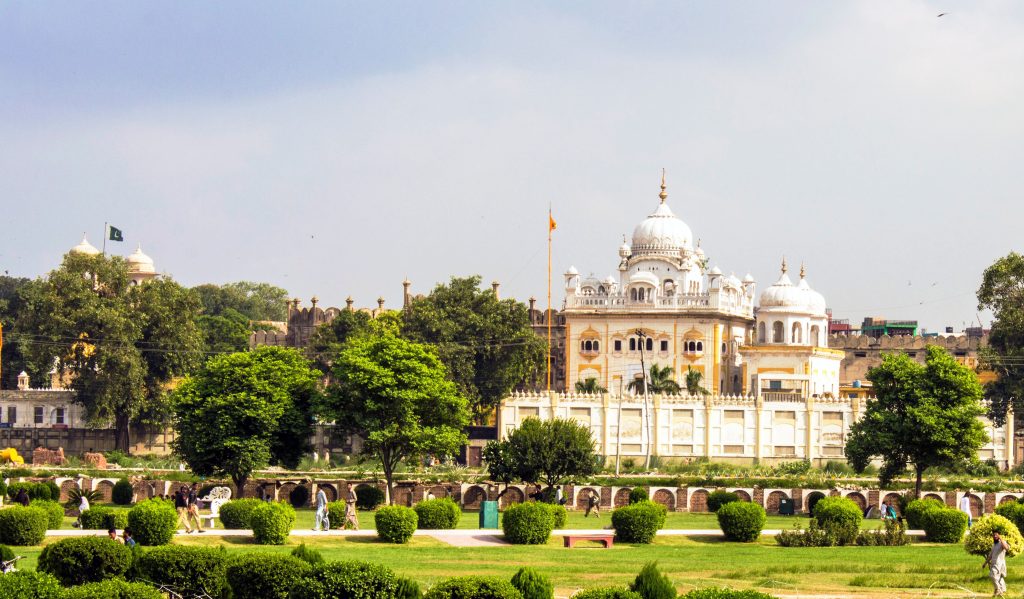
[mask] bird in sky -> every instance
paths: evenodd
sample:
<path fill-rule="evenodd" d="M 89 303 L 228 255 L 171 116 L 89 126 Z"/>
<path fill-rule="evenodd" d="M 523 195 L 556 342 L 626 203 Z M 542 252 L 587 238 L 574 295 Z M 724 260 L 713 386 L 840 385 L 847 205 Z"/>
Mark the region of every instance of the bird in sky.
<path fill-rule="evenodd" d="M 949 13 L 944 12 L 939 14 L 938 13 L 937 17 L 941 17 Z"/>

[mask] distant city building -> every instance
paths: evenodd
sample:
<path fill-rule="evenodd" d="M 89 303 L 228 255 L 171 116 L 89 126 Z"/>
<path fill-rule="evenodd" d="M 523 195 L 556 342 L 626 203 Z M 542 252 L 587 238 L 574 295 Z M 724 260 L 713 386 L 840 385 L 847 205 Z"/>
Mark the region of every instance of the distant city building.
<path fill-rule="evenodd" d="M 914 320 L 888 320 L 878 317 L 866 317 L 862 323 L 860 331 L 861 335 L 877 338 L 884 336 L 907 336 L 912 337 L 917 335 L 918 331 L 918 321 Z"/>

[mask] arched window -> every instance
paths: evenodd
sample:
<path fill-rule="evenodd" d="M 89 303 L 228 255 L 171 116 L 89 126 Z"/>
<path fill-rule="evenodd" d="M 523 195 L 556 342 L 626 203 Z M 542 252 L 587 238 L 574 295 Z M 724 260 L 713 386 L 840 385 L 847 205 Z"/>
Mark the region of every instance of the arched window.
<path fill-rule="evenodd" d="M 653 341 L 651 338 L 647 338 L 645 343 L 646 347 L 645 349 L 648 351 L 653 351 Z"/>
<path fill-rule="evenodd" d="M 792 331 L 791 338 L 793 344 L 799 344 L 803 342 L 802 330 L 802 326 L 799 322 L 795 322 L 792 327 Z"/>
<path fill-rule="evenodd" d="M 630 296 L 632 301 L 637 301 L 638 297 L 637 296 L 637 289 L 633 287 L 630 291 Z"/>
<path fill-rule="evenodd" d="M 763 343 L 767 342 L 766 333 L 766 326 L 764 322 L 760 322 L 758 328 L 758 338 L 759 342 Z"/>
<path fill-rule="evenodd" d="M 632 351 L 636 351 L 636 338 L 631 337 L 629 340 L 629 350 Z"/>
<path fill-rule="evenodd" d="M 599 351 L 599 341 L 595 340 L 593 342 L 592 348 L 595 352 Z"/>
<path fill-rule="evenodd" d="M 772 343 L 784 343 L 784 324 L 780 321 L 775 321 L 773 325 L 773 334 Z"/>
<path fill-rule="evenodd" d="M 696 346 L 695 348 L 696 352 L 703 352 L 703 343 L 702 341 L 698 341 L 696 342 Z"/>
<path fill-rule="evenodd" d="M 592 342 L 589 340 L 584 340 L 582 349 L 585 351 L 590 351 L 592 348 Z"/>
<path fill-rule="evenodd" d="M 816 325 L 812 325 L 810 331 L 810 337 L 809 341 L 816 346 L 822 346 L 826 345 L 821 341 L 820 336 L 820 328 Z"/>

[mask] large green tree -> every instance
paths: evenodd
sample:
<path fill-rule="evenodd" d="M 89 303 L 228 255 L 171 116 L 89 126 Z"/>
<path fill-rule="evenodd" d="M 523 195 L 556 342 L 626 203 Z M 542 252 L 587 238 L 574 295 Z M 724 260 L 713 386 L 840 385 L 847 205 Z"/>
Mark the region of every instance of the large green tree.
<path fill-rule="evenodd" d="M 313 409 L 319 398 L 318 383 L 320 375 L 296 349 L 263 346 L 250 351 L 211 357 L 199 371 L 181 383 L 173 395 L 174 420 L 177 433 L 174 450 L 198 475 L 230 475 L 240 494 L 253 470 L 273 463 L 294 468 L 309 449 L 309 439 L 313 422 Z"/>
<path fill-rule="evenodd" d="M 0 352 L 0 365 L 2 377 L 0 381 L 0 388 L 15 388 L 18 374 L 27 367 L 26 359 L 21 350 L 21 346 L 16 342 L 19 332 L 16 326 L 17 317 L 21 309 L 22 301 L 19 292 L 30 284 L 30 280 L 26 278 L 5 276 L 0 276 L 0 326 L 2 326 L 5 341 Z"/>
<path fill-rule="evenodd" d="M 884 486 L 912 464 L 916 475 L 915 493 L 920 496 L 923 472 L 929 467 L 954 465 L 975 458 L 979 449 L 987 442 L 987 436 L 979 417 L 986 412 L 981 402 L 982 389 L 975 373 L 959 363 L 943 349 L 937 346 L 927 346 L 925 364 L 920 364 L 903 353 L 885 354 L 879 366 L 869 370 L 867 377 L 872 383 L 876 398 L 869 401 L 863 418 L 851 426 L 845 449 L 847 458 L 858 471 L 862 471 L 875 458 L 881 459 L 880 483 Z"/>
<path fill-rule="evenodd" d="M 202 342 L 195 323 L 200 307 L 195 295 L 168 278 L 158 278 L 140 285 L 131 285 L 125 261 L 118 257 L 68 254 L 60 267 L 43 279 L 35 280 L 20 291 L 22 303 L 16 326 L 19 332 L 16 341 L 34 379 L 40 382 L 56 363 L 69 374 L 78 402 L 85 406 L 87 417 L 96 424 L 114 424 L 117 447 L 125 452 L 130 448 L 130 425 L 135 422 L 163 423 L 167 416 L 167 390 L 174 378 L 191 371 L 200 361 Z"/>
<path fill-rule="evenodd" d="M 361 310 L 350 310 L 346 309 L 340 311 L 332 320 L 319 326 L 310 341 L 307 353 L 324 371 L 329 371 L 331 361 L 351 337 L 368 332 L 372 318 L 368 313 Z"/>
<path fill-rule="evenodd" d="M 242 351 L 248 348 L 251 331 L 250 320 L 236 310 L 227 307 L 220 314 L 214 315 L 202 314 L 197 319 L 197 324 L 203 337 L 207 353 L 230 353 Z"/>
<path fill-rule="evenodd" d="M 550 489 L 570 477 L 586 477 L 594 474 L 598 468 L 594 442 L 590 428 L 575 421 L 557 418 L 543 421 L 536 418 L 526 418 L 519 427 L 510 432 L 503 443 L 507 443 L 507 448 L 495 450 L 506 452 L 504 457 L 506 468 L 510 467 L 521 480 L 532 485 L 542 481 Z"/>
<path fill-rule="evenodd" d="M 392 501 L 394 472 L 401 461 L 430 454 L 453 455 L 467 440 L 464 429 L 469 419 L 467 402 L 447 375 L 446 369 L 432 347 L 401 338 L 393 321 L 374 321 L 369 332 L 351 338 L 333 361 L 332 382 L 328 387 L 324 414 L 333 417 L 343 431 L 362 437 L 364 452 L 379 457 Z"/>
<path fill-rule="evenodd" d="M 268 283 L 241 281 L 221 285 L 209 284 L 200 285 L 193 288 L 202 302 L 204 314 L 211 316 L 217 316 L 230 309 L 253 321 L 284 321 L 286 317 L 286 303 L 288 296 L 287 290 Z"/>
<path fill-rule="evenodd" d="M 449 284 L 438 284 L 429 295 L 413 300 L 403 319 L 403 334 L 412 340 L 434 345 L 461 393 L 467 397 L 474 416 L 479 422 L 492 416 L 500 402 L 516 386 L 521 384 L 545 364 L 546 343 L 531 330 L 527 306 L 512 299 L 499 300 L 491 289 L 481 290 L 479 276 L 461 278 L 453 277 Z"/>
<path fill-rule="evenodd" d="M 986 346 L 979 351 L 982 365 L 995 373 L 998 378 L 986 384 L 985 395 L 991 402 L 991 415 L 997 423 L 1002 423 L 1010 406 L 1018 413 L 1024 412 L 1024 256 L 1012 252 L 994 263 L 984 271 L 982 282 L 977 292 L 979 310 L 990 310 L 995 316 Z"/>

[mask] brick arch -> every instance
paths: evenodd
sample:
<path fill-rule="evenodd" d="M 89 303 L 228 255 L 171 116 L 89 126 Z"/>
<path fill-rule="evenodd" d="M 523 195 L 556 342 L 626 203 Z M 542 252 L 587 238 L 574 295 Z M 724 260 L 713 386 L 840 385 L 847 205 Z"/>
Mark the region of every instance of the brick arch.
<path fill-rule="evenodd" d="M 937 494 L 933 493 L 929 493 L 925 495 L 924 495 L 923 499 L 933 499 L 939 501 L 945 505 L 945 501 L 943 497 Z"/>
<path fill-rule="evenodd" d="M 751 501 L 751 497 L 746 491 L 739 489 L 735 489 L 737 490 L 731 491 L 742 501 L 747 501 L 747 502 Z"/>
<path fill-rule="evenodd" d="M 816 491 L 809 494 L 808 495 L 805 500 L 805 511 L 809 514 L 813 514 L 813 510 L 818 501 L 826 497 L 824 493 Z"/>
<path fill-rule="evenodd" d="M 902 516 L 902 512 L 899 501 L 902 495 L 895 493 L 887 493 L 883 498 L 882 502 L 889 501 L 891 505 L 896 512 L 898 516 Z"/>
<path fill-rule="evenodd" d="M 707 503 L 709 494 L 707 490 L 700 489 L 690 493 L 689 504 L 689 512 L 708 512 L 708 507 Z"/>
<path fill-rule="evenodd" d="M 660 489 L 656 491 L 651 499 L 655 502 L 663 505 L 670 511 L 675 511 L 675 500 L 674 493 L 664 489 Z"/>
<path fill-rule="evenodd" d="M 405 487 L 398 487 L 393 490 L 393 504 L 407 507 L 411 507 L 413 502 L 412 499 L 413 494 L 412 489 Z"/>
<path fill-rule="evenodd" d="M 144 481 L 139 481 L 132 485 L 138 501 L 149 499 L 155 496 L 159 495 L 156 483 L 142 480 Z"/>
<path fill-rule="evenodd" d="M 617 491 L 613 499 L 613 507 L 620 507 L 628 505 L 631 488 L 622 488 Z"/>
<path fill-rule="evenodd" d="M 845 498 L 850 500 L 857 504 L 862 513 L 867 509 L 867 500 L 864 495 L 859 492 L 851 492 L 846 495 Z"/>
<path fill-rule="evenodd" d="M 1017 501 L 1016 497 L 1012 495 L 1006 495 L 1001 498 L 998 503 L 1001 505 L 1005 503 L 1012 503 Z"/>
<path fill-rule="evenodd" d="M 107 503 L 111 502 L 114 483 L 105 480 L 99 482 L 94 486 L 94 490 L 100 494 L 100 502 Z"/>
<path fill-rule="evenodd" d="M 463 497 L 463 506 L 467 509 L 479 509 L 481 502 L 487 499 L 487 493 L 483 488 L 475 484 L 467 489 Z"/>
<path fill-rule="evenodd" d="M 288 501 L 292 492 L 298 485 L 289 482 L 281 485 L 278 489 L 278 500 L 283 501 Z"/>
<path fill-rule="evenodd" d="M 66 480 L 62 482 L 60 487 L 61 493 L 60 501 L 64 502 L 69 500 L 71 491 L 79 488 L 74 480 Z"/>
<path fill-rule="evenodd" d="M 433 494 L 434 498 L 444 498 L 449 496 L 447 487 L 443 485 L 434 485 L 428 489 L 429 493 Z"/>
<path fill-rule="evenodd" d="M 575 494 L 575 505 L 577 509 L 586 509 L 590 496 L 595 495 L 598 497 L 598 501 L 600 502 L 600 492 L 596 489 L 592 487 L 582 487 L 577 490 Z"/>
<path fill-rule="evenodd" d="M 984 515 L 984 505 L 983 500 L 974 494 L 969 494 L 970 501 L 970 505 L 971 513 L 973 517 L 979 517 Z"/>
<path fill-rule="evenodd" d="M 516 487 L 509 487 L 506 493 L 500 498 L 500 507 L 505 508 L 513 504 L 525 502 L 525 497 L 523 491 Z"/>
<path fill-rule="evenodd" d="M 788 499 L 789 495 L 783 491 L 776 490 L 771 492 L 766 498 L 765 503 L 765 509 L 768 514 L 778 514 L 780 501 L 783 499 Z"/>
<path fill-rule="evenodd" d="M 829 496 L 832 497 L 837 497 L 841 496 L 841 493 L 837 490 L 833 490 L 829 492 Z"/>
<path fill-rule="evenodd" d="M 323 490 L 328 502 L 330 502 L 338 500 L 338 492 L 333 484 L 318 484 L 317 486 L 318 490 Z M 315 504 L 315 499 L 313 501 Z"/>

